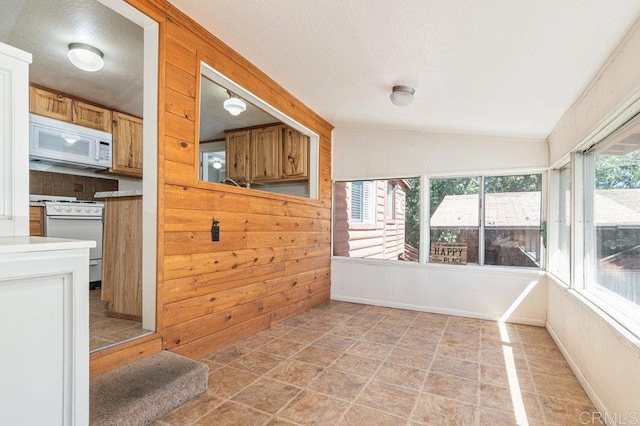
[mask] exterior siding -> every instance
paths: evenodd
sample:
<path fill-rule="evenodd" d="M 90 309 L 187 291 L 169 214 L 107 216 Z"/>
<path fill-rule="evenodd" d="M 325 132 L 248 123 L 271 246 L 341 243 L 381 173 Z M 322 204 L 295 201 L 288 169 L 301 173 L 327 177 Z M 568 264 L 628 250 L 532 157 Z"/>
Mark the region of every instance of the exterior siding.
<path fill-rule="evenodd" d="M 347 257 L 385 259 L 395 259 L 404 254 L 405 232 L 404 203 L 405 191 L 402 185 L 396 185 L 395 220 L 386 220 L 386 193 L 387 185 L 385 180 L 374 181 L 376 186 L 375 191 L 375 205 L 374 222 L 365 224 L 350 222 L 351 201 L 350 197 L 351 191 L 351 182 L 336 182 L 334 186 L 334 255 Z"/>

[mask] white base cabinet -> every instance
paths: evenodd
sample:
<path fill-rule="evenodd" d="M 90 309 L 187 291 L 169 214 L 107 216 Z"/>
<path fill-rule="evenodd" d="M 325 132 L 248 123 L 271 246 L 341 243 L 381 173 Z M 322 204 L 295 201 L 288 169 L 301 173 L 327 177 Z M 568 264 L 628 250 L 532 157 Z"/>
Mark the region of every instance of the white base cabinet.
<path fill-rule="evenodd" d="M 89 420 L 89 331 L 88 326 L 89 306 L 89 248 L 96 245 L 94 241 L 77 241 L 32 237 L 0 237 L 0 368 L 0 425 L 87 425 Z"/>

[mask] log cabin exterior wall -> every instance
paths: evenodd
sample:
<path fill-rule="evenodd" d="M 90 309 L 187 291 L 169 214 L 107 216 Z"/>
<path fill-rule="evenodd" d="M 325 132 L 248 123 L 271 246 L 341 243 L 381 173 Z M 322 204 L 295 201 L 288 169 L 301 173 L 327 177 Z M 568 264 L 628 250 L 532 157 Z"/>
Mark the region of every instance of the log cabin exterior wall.
<path fill-rule="evenodd" d="M 157 351 L 161 348 L 195 358 L 273 325 L 329 299 L 330 282 L 331 182 L 331 125 L 305 106 L 257 68 L 164 0 L 126 0 L 133 6 L 160 23 L 159 58 L 158 222 L 157 297 L 157 337 L 163 344 L 152 347 Z M 198 123 L 200 68 L 201 60 L 319 135 L 319 196 L 317 200 L 269 193 L 198 180 Z M 92 375 L 98 374 L 152 353 L 149 349 L 135 354 L 135 342 L 122 345 L 133 356 L 123 356 L 117 347 L 92 356 Z M 214 218 L 220 222 L 220 242 L 211 242 L 210 226 Z M 140 341 L 148 346 L 149 337 Z"/>
<path fill-rule="evenodd" d="M 374 222 L 366 224 L 351 221 L 351 182 L 336 182 L 334 186 L 334 239 L 333 254 L 336 256 L 383 259 L 397 259 L 404 254 L 405 234 L 405 212 L 404 207 L 406 186 L 401 181 L 397 183 L 394 195 L 396 197 L 394 218 L 390 219 L 386 218 L 386 211 L 387 203 L 392 201 L 386 198 L 388 181 L 378 179 L 375 183 L 375 195 Z"/>

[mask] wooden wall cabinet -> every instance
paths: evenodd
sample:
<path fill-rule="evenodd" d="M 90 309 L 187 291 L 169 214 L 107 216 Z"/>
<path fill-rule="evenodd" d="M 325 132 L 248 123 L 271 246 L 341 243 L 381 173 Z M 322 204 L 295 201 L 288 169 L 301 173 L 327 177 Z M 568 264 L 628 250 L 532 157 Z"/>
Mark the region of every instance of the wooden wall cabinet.
<path fill-rule="evenodd" d="M 120 174 L 128 176 L 142 178 L 143 170 L 143 120 L 139 118 L 122 113 L 113 112 L 113 164 L 109 172 L 115 174 Z"/>
<path fill-rule="evenodd" d="M 73 123 L 81 126 L 88 127 L 108 132 L 111 132 L 112 126 L 111 124 L 112 120 L 112 111 L 97 106 L 74 100 L 72 102 L 73 117 L 72 119 Z"/>
<path fill-rule="evenodd" d="M 225 134 L 226 155 L 226 176 L 238 182 L 249 181 L 249 164 L 250 142 L 250 130 L 242 130 L 229 132 Z"/>
<path fill-rule="evenodd" d="M 103 252 L 103 271 L 101 293 L 101 299 L 109 303 L 107 312 L 108 316 L 140 321 L 142 317 L 142 196 L 132 196 L 130 197 L 115 197 L 105 198 Z"/>
<path fill-rule="evenodd" d="M 226 136 L 227 176 L 241 182 L 264 182 L 275 183 L 281 181 L 298 181 L 307 180 L 309 176 L 309 137 L 290 127 L 276 124 L 257 128 L 227 131 Z"/>
<path fill-rule="evenodd" d="M 309 176 L 309 151 L 310 137 L 290 127 L 283 126 L 281 130 L 281 153 L 280 160 L 281 164 L 280 179 L 307 179 Z"/>
<path fill-rule="evenodd" d="M 36 114 L 83 126 L 92 128 L 107 132 L 111 132 L 112 111 L 108 109 L 93 105 L 59 94 L 48 91 L 43 89 L 30 86 L 30 112 Z"/>
<path fill-rule="evenodd" d="M 30 112 L 36 114 L 72 123 L 72 101 L 70 98 L 38 88 L 30 86 Z"/>
<path fill-rule="evenodd" d="M 29 206 L 29 222 L 30 236 L 44 236 L 44 229 L 43 231 L 44 223 L 44 206 Z"/>
<path fill-rule="evenodd" d="M 251 154 L 250 160 L 251 166 L 251 182 L 268 181 L 273 181 L 278 179 L 280 175 L 279 170 L 280 134 L 281 126 L 270 126 L 251 130 L 251 140 L 250 144 Z"/>

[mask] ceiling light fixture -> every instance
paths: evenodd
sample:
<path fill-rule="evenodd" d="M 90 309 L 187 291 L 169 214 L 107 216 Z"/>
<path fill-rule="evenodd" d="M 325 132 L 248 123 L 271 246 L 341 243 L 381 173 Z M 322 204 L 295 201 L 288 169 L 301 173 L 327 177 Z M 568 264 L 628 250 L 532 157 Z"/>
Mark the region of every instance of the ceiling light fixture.
<path fill-rule="evenodd" d="M 413 96 L 415 92 L 415 89 L 409 86 L 400 85 L 396 86 L 393 86 L 391 96 L 390 94 L 390 99 L 393 104 L 397 106 L 406 106 L 410 105 L 413 101 Z"/>
<path fill-rule="evenodd" d="M 245 111 L 246 109 L 246 103 L 241 99 L 231 92 L 227 91 L 229 98 L 224 101 L 223 104 L 224 109 L 228 111 L 231 115 L 236 116 Z"/>
<path fill-rule="evenodd" d="M 222 162 L 219 158 L 215 158 L 213 161 L 213 165 L 212 163 L 214 169 L 221 169 L 222 167 Z"/>
<path fill-rule="evenodd" d="M 95 47 L 82 43 L 72 43 L 68 45 L 69 50 L 67 54 L 68 58 L 74 66 L 85 71 L 92 72 L 98 71 L 104 66 L 103 53 Z"/>

